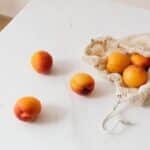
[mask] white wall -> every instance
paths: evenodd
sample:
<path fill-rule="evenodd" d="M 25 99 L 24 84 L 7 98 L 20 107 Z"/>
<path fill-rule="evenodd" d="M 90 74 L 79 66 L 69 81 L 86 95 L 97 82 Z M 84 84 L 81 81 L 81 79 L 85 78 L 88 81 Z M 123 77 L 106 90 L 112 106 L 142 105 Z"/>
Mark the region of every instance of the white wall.
<path fill-rule="evenodd" d="M 31 1 L 29 0 L 0 0 L 0 14 L 4 14 L 12 17 L 16 15 L 19 10 L 23 8 L 28 1 Z M 148 8 L 150 9 L 150 0 L 111 0 L 117 2 L 121 2 L 131 5 L 139 7 Z"/>
<path fill-rule="evenodd" d="M 8 15 L 9 16 L 14 17 L 20 9 L 22 9 L 29 0 L 0 0 L 0 14 Z"/>

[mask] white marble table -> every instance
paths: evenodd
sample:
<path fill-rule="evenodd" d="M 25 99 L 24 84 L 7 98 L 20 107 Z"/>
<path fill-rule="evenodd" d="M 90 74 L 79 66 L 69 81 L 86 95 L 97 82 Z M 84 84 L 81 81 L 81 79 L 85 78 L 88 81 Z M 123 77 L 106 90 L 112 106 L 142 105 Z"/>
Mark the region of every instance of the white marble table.
<path fill-rule="evenodd" d="M 114 87 L 108 82 L 103 80 L 97 75 L 96 71 L 81 61 L 81 57 L 83 49 L 91 37 L 110 35 L 117 37 L 121 37 L 130 34 L 149 32 L 150 28 L 150 12 L 134 8 L 124 6 L 105 1 L 93 0 L 33 0 L 0 34 L 0 53 L 0 66 L 1 70 L 0 75 L 0 134 L 0 148 L 4 150 L 34 150 L 98 150 L 108 150 L 112 149 L 119 150 L 149 150 L 150 146 L 149 142 L 150 136 L 150 108 L 134 108 L 126 113 L 126 117 L 137 123 L 135 126 L 126 130 L 118 135 L 111 135 L 105 134 L 101 128 L 101 123 L 104 117 L 115 102 Z M 34 123 L 24 123 L 16 119 L 13 113 L 13 106 L 17 98 L 27 95 L 32 95 L 41 99 L 43 103 L 43 111 L 39 119 Z M 84 71 L 94 75 L 96 82 L 96 89 L 92 96 L 86 98 L 78 96 L 70 91 L 69 86 L 69 80 L 71 75 L 80 71 Z M 31 54 L 38 49 L 47 49 L 54 57 L 55 64 L 51 75 L 47 76 L 39 75 L 32 70 L 30 63 Z"/>

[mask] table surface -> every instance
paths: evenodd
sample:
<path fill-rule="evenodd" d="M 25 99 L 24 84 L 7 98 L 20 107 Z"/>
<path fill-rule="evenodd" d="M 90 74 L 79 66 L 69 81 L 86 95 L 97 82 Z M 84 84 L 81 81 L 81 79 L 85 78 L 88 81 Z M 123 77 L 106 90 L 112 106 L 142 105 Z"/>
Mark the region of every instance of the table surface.
<path fill-rule="evenodd" d="M 118 2 L 129 5 L 140 8 L 150 9 L 150 1 L 148 0 L 113 0 L 111 1 Z"/>
<path fill-rule="evenodd" d="M 108 35 L 111 35 L 117 38 L 137 33 L 149 32 L 150 20 L 150 12 L 146 10 L 129 7 L 113 3 L 109 1 L 91 0 L 33 0 L 0 34 L 1 43 L 0 48 L 1 53 L 0 58 L 0 66 L 1 70 L 0 87 L 1 91 L 0 98 L 0 147 L 4 150 L 8 150 L 12 149 L 17 150 L 34 150 L 50 150 L 48 149 L 58 150 L 62 149 L 69 150 L 100 150 L 98 149 L 108 150 L 112 149 L 119 150 L 142 150 L 140 149 L 149 150 L 150 148 L 149 142 L 150 136 L 149 130 L 150 128 L 150 121 L 149 117 L 150 111 L 150 107 L 133 108 L 126 111 L 124 115 L 129 119 L 135 122 L 135 126 L 128 128 L 119 134 L 115 135 L 106 134 L 101 127 L 101 123 L 104 117 L 112 107 L 116 101 L 115 94 L 115 90 L 112 84 L 100 77 L 95 70 L 82 61 L 81 57 L 85 46 L 90 40 L 90 38 Z M 16 100 L 20 97 L 30 95 L 40 98 L 43 104 L 43 110 L 37 122 L 33 123 L 25 123 L 18 120 L 13 113 L 13 107 Z M 82 97 L 75 94 L 69 89 L 69 79 L 75 72 L 87 72 L 94 76 L 96 83 L 96 88 L 93 94 L 89 97 Z M 44 49 L 49 51 L 54 57 L 54 66 L 51 74 L 46 76 L 37 74 L 32 68 L 30 64 L 30 58 L 33 52 L 39 49 Z"/>

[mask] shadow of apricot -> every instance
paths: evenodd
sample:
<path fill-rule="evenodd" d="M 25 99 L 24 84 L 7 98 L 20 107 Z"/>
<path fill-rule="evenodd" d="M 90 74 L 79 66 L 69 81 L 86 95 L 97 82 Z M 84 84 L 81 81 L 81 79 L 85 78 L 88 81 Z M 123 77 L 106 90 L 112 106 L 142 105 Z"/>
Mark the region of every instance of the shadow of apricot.
<path fill-rule="evenodd" d="M 102 95 L 101 91 L 101 87 L 100 86 L 96 86 L 94 90 L 88 97 L 91 98 L 100 98 Z"/>
<path fill-rule="evenodd" d="M 49 124 L 49 123 L 53 124 L 58 122 L 64 119 L 65 113 L 66 115 L 66 110 L 63 108 L 58 106 L 52 105 L 48 105 L 46 106 L 45 106 L 43 111 L 41 113 L 37 121 L 38 124 Z"/>
<path fill-rule="evenodd" d="M 60 60 L 55 62 L 53 67 L 50 73 L 51 77 L 52 75 L 55 76 L 60 76 L 68 74 L 72 71 L 74 67 L 74 63 L 70 60 L 71 61 L 67 60 Z"/>
<path fill-rule="evenodd" d="M 143 107 L 148 108 L 150 107 L 150 98 L 149 98 L 144 102 Z"/>
<path fill-rule="evenodd" d="M 89 95 L 89 98 L 95 98 L 95 99 L 107 96 L 108 95 L 111 93 L 113 93 L 114 87 L 110 88 L 112 86 L 107 83 L 98 81 L 99 82 L 96 82 L 95 88 L 93 92 Z"/>

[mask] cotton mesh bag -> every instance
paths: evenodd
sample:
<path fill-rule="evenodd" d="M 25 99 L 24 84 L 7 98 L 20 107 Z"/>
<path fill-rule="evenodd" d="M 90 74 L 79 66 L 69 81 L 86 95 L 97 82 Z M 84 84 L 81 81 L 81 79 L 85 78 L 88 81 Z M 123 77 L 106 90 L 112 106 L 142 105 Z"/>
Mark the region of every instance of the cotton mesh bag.
<path fill-rule="evenodd" d="M 123 103 L 127 103 L 142 106 L 146 100 L 147 100 L 150 95 L 150 71 L 148 68 L 148 81 L 143 85 L 138 88 L 129 88 L 124 85 L 122 79 L 121 75 L 118 73 L 108 73 L 106 69 L 107 59 L 108 57 L 112 52 L 117 50 L 123 53 L 134 54 L 132 53 L 137 53 L 142 55 L 146 57 L 150 57 L 150 34 L 137 34 L 139 35 L 134 35 L 130 36 L 120 39 L 116 39 L 112 37 L 109 36 L 92 39 L 85 49 L 83 57 L 83 60 L 98 70 L 99 73 L 108 80 L 112 82 L 115 86 L 116 88 L 116 92 L 117 102 L 112 111 L 107 115 L 102 124 L 103 129 L 111 133 L 112 129 L 113 128 L 109 129 L 109 121 L 114 118 L 115 114 L 117 110 Z M 116 123 L 115 126 L 118 124 L 127 125 L 131 125 L 132 123 L 128 121 L 123 120 L 119 118 Z"/>

